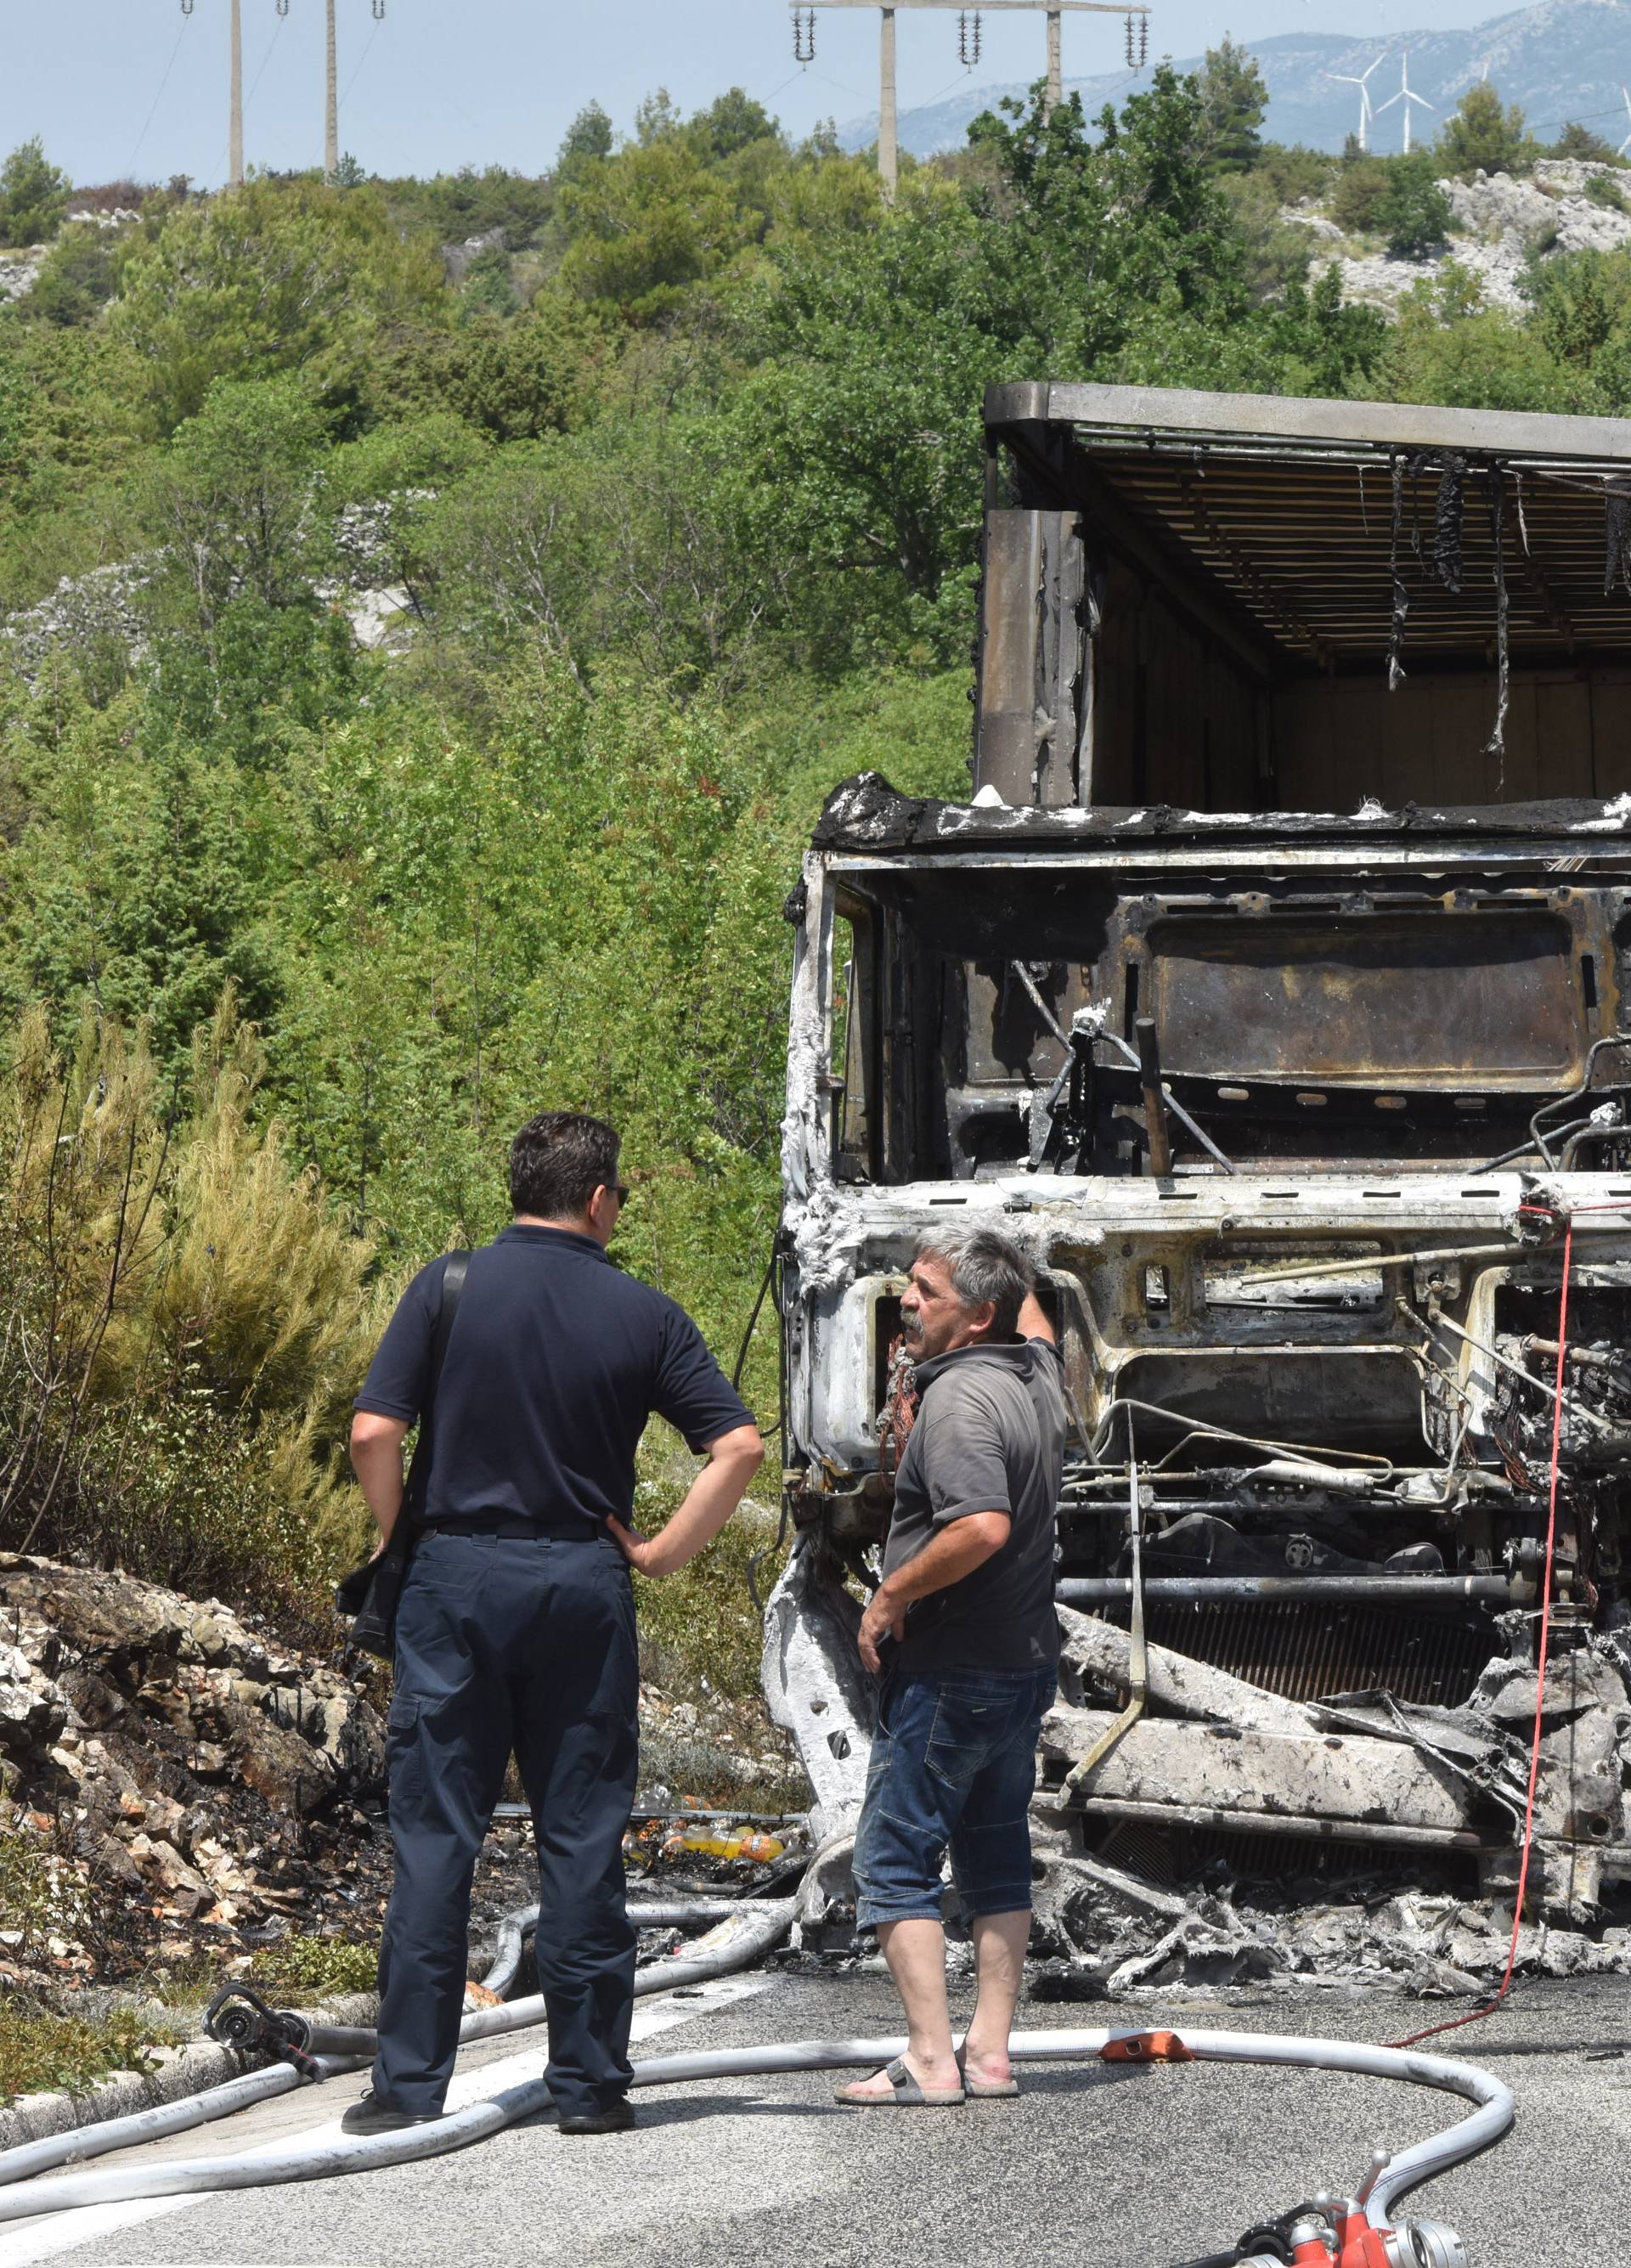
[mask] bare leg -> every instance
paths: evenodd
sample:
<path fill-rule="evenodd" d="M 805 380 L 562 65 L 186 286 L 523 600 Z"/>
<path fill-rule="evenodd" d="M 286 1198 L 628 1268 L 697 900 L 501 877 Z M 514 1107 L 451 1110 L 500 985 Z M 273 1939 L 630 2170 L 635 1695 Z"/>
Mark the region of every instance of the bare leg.
<path fill-rule="evenodd" d="M 1024 1955 L 1030 1929 L 1031 1911 L 1025 1910 L 975 1918 L 970 1927 L 976 1958 L 977 2000 L 964 2043 L 964 2064 L 969 2077 L 985 2082 L 1001 2083 L 1012 2076 L 1007 2047 L 1015 2006 L 1022 1985 Z"/>
<path fill-rule="evenodd" d="M 908 2046 L 905 2061 L 919 2085 L 926 2088 L 956 2088 L 961 2083 L 955 2054 L 947 1996 L 944 1932 L 940 1921 L 926 1918 L 912 1918 L 879 1926 L 879 1941 L 907 2018 Z M 889 2081 L 880 2074 L 875 2081 L 864 2083 L 863 2091 L 886 2096 L 893 2092 Z"/>

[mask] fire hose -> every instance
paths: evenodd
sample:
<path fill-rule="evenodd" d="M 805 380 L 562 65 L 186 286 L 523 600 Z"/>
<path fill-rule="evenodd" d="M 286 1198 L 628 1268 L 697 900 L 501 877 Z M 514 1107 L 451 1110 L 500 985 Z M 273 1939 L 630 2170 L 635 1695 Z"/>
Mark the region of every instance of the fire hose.
<path fill-rule="evenodd" d="M 377 2040 L 373 2029 L 320 2025 L 294 2011 L 272 2009 L 254 1989 L 238 1984 L 216 1996 L 208 2015 L 210 2036 L 240 2049 L 277 2057 L 271 2066 L 173 2102 L 22 2145 L 0 2154 L 0 2185 L 218 2121 L 241 2110 L 371 2061 Z M 793 1902 L 687 1899 L 630 1904 L 636 1926 L 665 1926 L 706 1919 L 716 1926 L 686 1956 L 644 1963 L 635 1975 L 636 1997 L 691 1984 L 749 1964 L 770 1948 L 790 1925 Z M 542 1995 L 473 2012 L 461 2023 L 460 2044 L 537 2024 L 545 2017 Z M 538 1917 L 535 1906 L 501 1917 L 496 1961 L 483 1981 L 488 1990 L 503 1991 L 514 1979 L 523 1932 Z M 0 2197 L 0 2221 L 39 2211 L 60 2209 L 33 2191 L 17 2198 Z"/>
<path fill-rule="evenodd" d="M 1225 2062 L 1322 2070 L 1401 2080 L 1456 2094 L 1475 2106 L 1470 2115 L 1392 2158 L 1378 2152 L 1357 2198 L 1317 2200 L 1289 2225 L 1292 2247 L 1247 2257 L 1241 2268 L 1277 2268 L 1280 2261 L 1326 2268 L 1459 2268 L 1465 2257 L 1454 2233 L 1432 2221 L 1391 2221 L 1392 2208 L 1407 2191 L 1491 2146 L 1510 2128 L 1515 2112 L 1511 2093 L 1498 2079 L 1463 2062 L 1354 2043 L 1228 2031 L 1124 2032 L 1063 2030 L 1020 2032 L 1009 2043 L 1015 2062 Z M 248 2188 L 385 2168 L 446 2154 L 543 2110 L 550 2098 L 541 2078 L 507 2088 L 427 2125 L 370 2137 L 334 2133 L 233 2158 L 195 2160 L 64 2177 L 0 2198 L 0 2220 L 111 2202 Z M 904 2052 L 906 2042 L 896 2036 L 756 2045 L 649 2058 L 634 2066 L 632 2086 L 642 2088 L 792 2073 L 877 2066 Z M 720 1969 L 715 1959 L 650 1964 L 650 1970 Z"/>

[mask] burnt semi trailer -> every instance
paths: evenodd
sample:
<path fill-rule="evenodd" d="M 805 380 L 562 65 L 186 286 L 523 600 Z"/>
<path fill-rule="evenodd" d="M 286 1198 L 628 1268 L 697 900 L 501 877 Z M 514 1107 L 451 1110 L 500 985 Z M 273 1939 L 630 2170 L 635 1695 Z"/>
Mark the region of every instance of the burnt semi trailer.
<path fill-rule="evenodd" d="M 898 1303 L 915 1239 L 943 1220 L 983 1213 L 1022 1229 L 1036 1249 L 1065 1352 L 1073 1420 L 1057 1541 L 1065 1672 L 1043 1759 L 1070 1848 L 1184 1871 L 1220 1854 L 1240 1869 L 1455 1865 L 1494 1891 L 1515 1880 L 1525 1807 L 1541 1595 L 1550 1569 L 1552 1662 L 1542 1711 L 1534 1875 L 1549 1905 L 1589 1919 L 1630 1874 L 1631 1086 L 1631 429 L 1619 422 L 1030 383 L 991 393 L 970 800 L 920 802 L 867 775 L 830 797 L 798 886 L 781 1248 L 786 1503 L 799 1543 L 767 1617 L 766 1694 L 804 1756 L 836 1862 L 812 1878 L 810 1919 L 835 1896 L 864 1780 L 869 1709 L 852 1646 L 857 1594 L 874 1580 L 911 1398 Z"/>

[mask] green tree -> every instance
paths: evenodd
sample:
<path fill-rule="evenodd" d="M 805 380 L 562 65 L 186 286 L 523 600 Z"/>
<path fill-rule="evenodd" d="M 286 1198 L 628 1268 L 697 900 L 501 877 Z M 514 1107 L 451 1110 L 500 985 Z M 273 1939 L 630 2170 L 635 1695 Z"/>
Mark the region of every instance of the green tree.
<path fill-rule="evenodd" d="M 502 247 L 492 247 L 478 254 L 467 269 L 461 293 L 463 312 L 467 319 L 476 316 L 506 317 L 520 312 L 522 303 L 514 282 L 511 257 Z"/>
<path fill-rule="evenodd" d="M 1444 122 L 1436 146 L 1440 163 L 1450 171 L 1469 179 L 1475 171 L 1518 174 L 1529 172 L 1541 153 L 1539 146 L 1526 132 L 1523 109 L 1516 104 L 1503 108 L 1496 88 L 1487 81 L 1476 82 L 1465 89 L 1454 113 Z"/>
<path fill-rule="evenodd" d="M 1357 153 L 1351 158 L 1346 157 L 1339 170 L 1332 195 L 1330 210 L 1333 222 L 1347 233 L 1369 233 L 1377 226 L 1377 211 L 1389 193 L 1391 160 Z"/>
<path fill-rule="evenodd" d="M 1281 217 L 1282 200 L 1261 170 L 1224 174 L 1221 183 L 1254 302 L 1280 298 L 1288 285 L 1306 278 L 1312 248 L 1312 232 L 1305 226 Z"/>
<path fill-rule="evenodd" d="M 4 987 L 12 1013 L 43 1000 L 60 1027 L 70 1029 L 84 1001 L 130 1027 L 144 1026 L 165 1067 L 173 1073 L 185 1063 L 195 1025 L 210 1016 L 225 983 L 232 982 L 259 1014 L 276 1003 L 274 961 L 255 898 L 242 784 L 232 767 L 208 764 L 175 746 L 122 747 L 139 713 L 139 696 L 127 693 L 104 718 L 79 711 L 49 750 L 33 755 L 32 820 L 4 856 Z"/>
<path fill-rule="evenodd" d="M 148 513 L 153 537 L 166 547 L 175 576 L 183 578 L 201 627 L 207 637 L 225 604 L 247 593 L 272 608 L 307 601 L 324 553 L 314 506 L 319 458 L 327 438 L 322 418 L 295 379 L 284 377 L 259 383 L 217 381 L 197 415 L 180 426 L 150 476 Z"/>
<path fill-rule="evenodd" d="M 528 440 L 574 427 L 587 412 L 612 356 L 605 328 L 580 301 L 555 288 L 545 288 L 528 313 L 510 320 L 478 313 L 454 330 L 434 329 L 406 335 L 383 355 L 372 379 L 374 404 L 381 421 L 443 410 L 500 441 Z"/>
<path fill-rule="evenodd" d="M 570 239 L 561 262 L 560 283 L 587 301 L 612 306 L 634 322 L 651 322 L 676 309 L 691 286 L 713 277 L 738 254 L 766 232 L 766 216 L 744 205 L 730 180 L 706 162 L 688 135 L 655 125 L 647 118 L 640 141 L 562 182 L 560 210 Z"/>
<path fill-rule="evenodd" d="M 779 129 L 775 120 L 739 86 L 733 86 L 693 117 L 687 130 L 705 158 L 715 161 L 731 158 L 756 141 L 779 142 Z"/>
<path fill-rule="evenodd" d="M 1219 47 L 1207 51 L 1199 84 L 1204 140 L 1208 160 L 1221 172 L 1243 172 L 1254 162 L 1261 148 L 1260 129 L 1269 95 L 1256 59 L 1226 33 Z"/>
<path fill-rule="evenodd" d="M 439 497 L 489 456 L 489 435 L 446 411 L 433 411 L 419 416 L 383 423 L 361 438 L 336 451 L 326 467 L 324 494 L 330 508 L 341 513 L 351 507 L 367 515 L 376 531 L 375 573 L 380 582 L 404 586 L 417 604 L 428 592 L 431 575 L 425 544 L 426 527 Z"/>
<path fill-rule="evenodd" d="M 305 176 L 286 183 L 262 178 L 203 202 L 155 212 L 123 259 L 120 295 L 110 314 L 116 337 L 129 347 L 144 373 L 146 404 L 161 435 L 199 410 L 213 382 L 299 372 L 313 394 L 341 416 L 355 413 L 366 394 L 380 342 L 401 326 L 446 320 L 447 304 L 439 255 L 426 239 L 404 239 L 393 225 L 381 195 L 369 188 L 341 191 Z"/>
<path fill-rule="evenodd" d="M 324 423 L 294 378 L 286 376 L 257 383 L 219 381 L 153 465 L 145 487 L 145 521 L 159 549 L 150 606 L 155 645 L 151 707 L 161 730 L 228 750 L 240 764 L 262 764 L 284 718 L 312 724 L 345 701 L 351 679 L 351 638 L 343 619 L 325 610 L 318 598 L 316 579 L 335 562 L 331 532 L 320 484 Z"/>
<path fill-rule="evenodd" d="M 633 669 L 686 694 L 708 682 L 721 689 L 739 678 L 761 624 L 776 617 L 786 582 L 756 547 L 752 525 L 739 510 L 729 433 L 715 421 L 695 415 L 620 421 L 617 428 L 498 452 L 432 508 L 425 549 L 446 611 L 497 651 L 539 650 L 559 658 L 585 685 Z"/>
<path fill-rule="evenodd" d="M 1007 123 L 987 114 L 970 129 L 970 143 L 996 162 L 1000 193 L 973 199 L 981 218 L 985 272 L 1012 336 L 1037 342 L 1056 368 L 1093 370 L 1163 294 L 1185 313 L 1224 321 L 1244 312 L 1243 264 L 1226 203 L 1207 159 L 1203 106 L 1199 84 L 1158 65 L 1149 90 L 1100 114 L 1097 142 L 1089 138 L 1078 98 L 1048 110 L 1038 85 L 1028 109 L 1010 100 L 1002 106 Z"/>
<path fill-rule="evenodd" d="M 593 100 L 578 112 L 564 136 L 556 160 L 557 177 L 564 177 L 611 154 L 615 141 L 611 120 L 599 103 Z"/>
<path fill-rule="evenodd" d="M 1631 269 L 1622 256 L 1581 251 L 1532 262 L 1526 285 L 1534 307 L 1533 327 L 1551 353 L 1560 361 L 1589 368 L 1616 328 L 1631 316 Z"/>
<path fill-rule="evenodd" d="M 428 230 L 441 245 L 460 245 L 476 236 L 501 232 L 506 249 L 519 254 L 536 242 L 547 226 L 555 202 L 552 183 L 495 166 L 480 170 L 466 166 L 454 174 L 439 174 L 425 183 L 397 181 L 387 186 L 387 202 L 411 225 Z"/>
<path fill-rule="evenodd" d="M 1568 122 L 1546 152 L 1546 157 L 1560 159 L 1572 159 L 1611 165 L 1623 164 L 1613 146 L 1592 129 L 1576 122 Z"/>
<path fill-rule="evenodd" d="M 1576 414 L 1598 409 L 1600 397 L 1590 375 L 1556 358 L 1536 329 L 1483 306 L 1475 279 L 1447 261 L 1435 283 L 1422 282 L 1404 299 L 1370 385 L 1381 398 L 1462 407 Z"/>
<path fill-rule="evenodd" d="M 53 240 L 58 232 L 68 207 L 71 186 L 68 178 L 47 159 L 41 137 L 36 136 L 15 148 L 0 166 L 0 245 L 26 246 Z"/>
<path fill-rule="evenodd" d="M 1436 180 L 1434 158 L 1428 152 L 1420 151 L 1389 161 L 1387 185 L 1373 210 L 1373 225 L 1385 237 L 1390 253 L 1396 258 L 1419 257 L 1435 250 L 1447 237 L 1454 218 L 1448 200 Z"/>

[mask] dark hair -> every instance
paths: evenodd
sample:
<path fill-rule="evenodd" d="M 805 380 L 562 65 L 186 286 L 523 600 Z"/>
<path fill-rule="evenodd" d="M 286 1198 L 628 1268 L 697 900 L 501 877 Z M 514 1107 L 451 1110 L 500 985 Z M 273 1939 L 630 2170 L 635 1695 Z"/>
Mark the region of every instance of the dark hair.
<path fill-rule="evenodd" d="M 616 1184 L 620 1137 L 608 1123 L 581 1113 L 548 1110 L 532 1118 L 515 1134 L 511 1149 L 510 1185 L 513 1211 L 553 1219 L 581 1218 L 596 1188 Z"/>

